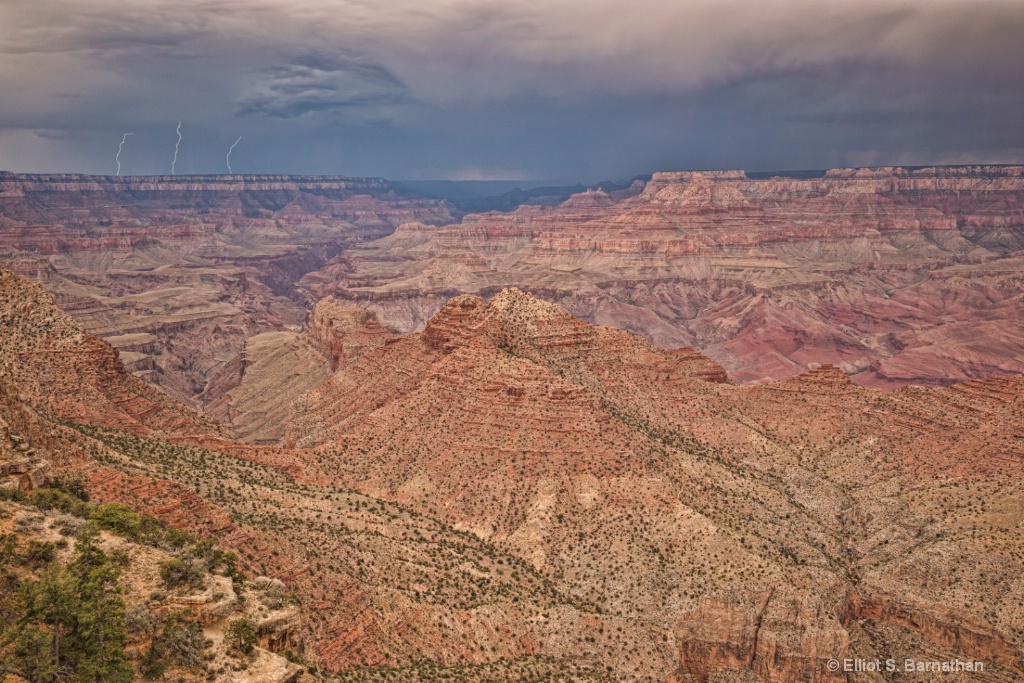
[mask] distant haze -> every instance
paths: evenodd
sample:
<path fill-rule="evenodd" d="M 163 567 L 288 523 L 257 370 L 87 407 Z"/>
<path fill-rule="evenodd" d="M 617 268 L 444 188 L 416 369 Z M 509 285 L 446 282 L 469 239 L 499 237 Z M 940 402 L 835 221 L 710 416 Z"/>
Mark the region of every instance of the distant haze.
<path fill-rule="evenodd" d="M 122 174 L 169 173 L 180 119 L 182 136 L 177 173 L 227 173 L 225 154 L 240 135 L 230 163 L 237 173 L 325 173 L 413 179 L 499 180 L 512 178 L 621 179 L 661 169 L 712 168 L 776 169 L 895 164 L 1024 162 L 1024 2 L 989 0 L 776 0 L 560 0 L 388 0 L 0 0 L 0 170 L 114 173 L 118 143 L 130 132 L 121 155 Z"/>

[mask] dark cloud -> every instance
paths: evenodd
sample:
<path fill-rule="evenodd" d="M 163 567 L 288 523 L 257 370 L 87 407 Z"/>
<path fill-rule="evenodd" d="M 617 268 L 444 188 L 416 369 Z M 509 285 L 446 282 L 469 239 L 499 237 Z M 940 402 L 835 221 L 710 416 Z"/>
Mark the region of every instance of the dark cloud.
<path fill-rule="evenodd" d="M 443 3 L 418 0 L 104 0 L 0 2 L 0 168 L 103 171 L 109 164 L 109 148 L 131 129 L 133 172 L 163 172 L 174 125 L 180 118 L 188 131 L 182 169 L 220 171 L 225 145 L 244 133 L 247 145 L 237 162 L 249 171 L 332 172 L 410 177 L 528 175 L 588 179 L 619 177 L 660 168 L 707 167 L 783 168 L 869 163 L 935 163 L 943 161 L 1024 161 L 1024 92 L 1019 83 L 1024 67 L 1024 4 L 1016 0 L 863 0 L 852 2 L 729 0 L 453 0 Z"/>
<path fill-rule="evenodd" d="M 341 55 L 311 54 L 297 58 L 285 65 L 268 67 L 260 71 L 239 103 L 236 112 L 240 116 L 263 114 L 274 117 L 289 118 L 315 113 L 337 113 L 344 110 L 389 107 L 409 102 L 406 87 L 383 66 Z"/>

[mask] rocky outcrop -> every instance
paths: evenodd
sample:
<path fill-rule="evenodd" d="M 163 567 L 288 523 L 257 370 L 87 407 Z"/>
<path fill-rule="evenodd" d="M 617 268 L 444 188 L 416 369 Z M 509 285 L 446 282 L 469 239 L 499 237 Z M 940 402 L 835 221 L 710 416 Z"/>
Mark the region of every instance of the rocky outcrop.
<path fill-rule="evenodd" d="M 50 461 L 38 454 L 28 439 L 12 430 L 10 425 L 0 415 L 0 487 L 12 488 L 27 492 L 45 486 L 52 481 L 52 465 Z"/>
<path fill-rule="evenodd" d="M 848 598 L 846 619 L 869 619 L 894 624 L 918 633 L 931 642 L 945 649 L 962 653 L 971 661 L 982 661 L 1003 666 L 1011 670 L 1024 670 L 1024 661 L 1019 650 L 1008 643 L 1004 635 L 1000 633 L 989 623 L 960 611 L 937 605 L 921 605 L 884 593 L 865 596 L 855 593 Z"/>
<path fill-rule="evenodd" d="M 725 367 L 734 380 L 745 382 L 788 378 L 820 363 L 832 363 L 862 385 L 889 388 L 910 384 L 933 385 L 1024 371 L 1020 272 L 1024 257 L 1024 172 L 1021 167 L 965 166 L 925 168 L 834 169 L 815 177 L 748 176 L 741 171 L 656 173 L 639 194 L 617 199 L 600 192 L 581 193 L 557 207 L 523 206 L 508 214 L 491 213 L 466 216 L 460 224 L 437 228 L 403 226 L 387 237 L 348 249 L 334 261 L 299 283 L 318 296 L 332 295 L 373 310 L 385 326 L 404 332 L 418 331 L 449 298 L 464 293 L 487 297 L 511 285 L 527 290 L 592 323 L 613 326 L 640 334 L 662 348 L 687 346 L 699 349 Z"/>
<path fill-rule="evenodd" d="M 829 671 L 828 660 L 844 660 L 848 656 L 849 637 L 840 623 L 821 606 L 803 596 L 789 595 L 772 587 L 757 591 L 704 599 L 694 611 L 683 614 L 675 627 L 675 636 L 680 644 L 680 667 L 675 680 L 706 683 L 714 673 L 731 670 L 751 671 L 763 681 L 789 681 L 800 680 L 818 683 L 838 683 L 848 680 L 846 673 Z"/>
<path fill-rule="evenodd" d="M 373 314 L 365 309 L 345 304 L 329 297 L 318 302 L 311 313 L 306 333 L 310 340 L 330 357 L 334 368 L 357 358 L 367 349 L 379 347 L 395 336 L 384 328 Z"/>

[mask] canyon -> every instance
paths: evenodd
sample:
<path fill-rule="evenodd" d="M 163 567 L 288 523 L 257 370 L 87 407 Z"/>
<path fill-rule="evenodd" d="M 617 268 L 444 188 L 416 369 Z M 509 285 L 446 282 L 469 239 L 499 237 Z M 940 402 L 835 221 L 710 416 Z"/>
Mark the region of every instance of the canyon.
<path fill-rule="evenodd" d="M 110 177 L 0 174 L 0 264 L 43 283 L 80 323 L 118 348 L 128 370 L 261 443 L 280 442 L 280 428 L 271 435 L 251 432 L 250 402 L 240 389 L 247 367 L 269 354 L 300 353 L 299 364 L 324 369 L 323 360 L 288 346 L 305 325 L 314 303 L 328 295 L 373 311 L 384 328 L 403 333 L 419 331 L 444 302 L 460 293 L 489 297 L 509 286 L 520 287 L 591 323 L 613 326 L 642 335 L 660 348 L 695 347 L 723 366 L 732 380 L 745 383 L 787 378 L 823 363 L 836 365 L 859 385 L 890 389 L 908 385 L 933 386 L 1024 371 L 1024 307 L 1019 274 L 1024 264 L 1024 169 L 1012 166 L 959 166 L 955 167 L 850 169 L 778 174 L 726 171 L 655 173 L 650 179 L 579 193 L 556 205 L 520 205 L 510 211 L 466 215 L 445 200 L 421 197 L 382 179 L 286 176 L 204 176 Z"/>
<path fill-rule="evenodd" d="M 100 177 L 76 175 L 21 175 L 0 172 L 0 263 L 45 285 L 80 323 L 118 348 L 128 369 L 194 407 L 214 400 L 240 376 L 246 339 L 266 332 L 300 328 L 313 301 L 293 285 L 349 245 L 391 233 L 398 225 L 411 221 L 439 224 L 454 221 L 453 207 L 442 201 L 409 196 L 382 179 L 285 176 L 204 176 Z"/>
<path fill-rule="evenodd" d="M 235 549 L 245 570 L 285 581 L 303 606 L 301 634 L 319 665 L 345 680 L 875 681 L 885 676 L 829 672 L 828 659 L 849 657 L 984 660 L 985 671 L 971 680 L 1014 681 L 1024 674 L 1024 542 L 1024 387 L 1020 376 L 974 380 L 948 387 L 880 390 L 856 386 L 842 370 L 828 364 L 783 381 L 737 386 L 715 362 L 690 349 L 665 350 L 621 329 L 591 325 L 520 289 L 505 289 L 488 300 L 464 294 L 447 301 L 417 334 L 394 334 L 367 311 L 332 297 L 319 302 L 287 353 L 263 353 L 246 378 L 264 383 L 299 353 L 316 354 L 321 370 L 304 385 L 290 388 L 287 410 L 269 413 L 257 430 L 282 436 L 283 446 L 257 446 L 232 439 L 229 430 L 130 375 L 112 346 L 85 331 L 40 286 L 0 269 L 0 415 L 13 435 L 58 472 L 79 472 L 96 500 L 123 502 Z M 928 674 L 908 674 L 899 679 L 929 681 Z"/>
<path fill-rule="evenodd" d="M 1024 677 L 1024 253 L 1024 167 L 962 167 L 841 169 L 817 173 L 679 172 L 501 212 L 472 214 L 380 179 L 274 176 L 89 177 L 0 174 L 0 488 L 31 491 L 63 477 L 80 481 L 95 502 L 122 504 L 234 551 L 245 574 L 283 583 L 296 599 L 287 630 L 289 647 L 302 643 L 305 669 L 281 665 L 291 681 L 633 681 L 766 683 L 898 680 L 886 673 L 830 671 L 832 658 L 984 661 L 970 680 L 1008 682 Z M 930 673 L 900 673 L 898 681 L 929 681 Z"/>
<path fill-rule="evenodd" d="M 906 169 L 893 167 L 790 174 L 746 174 L 741 171 L 656 173 L 646 184 L 638 180 L 631 192 L 586 191 L 557 206 L 521 206 L 511 212 L 470 215 L 450 226 L 402 225 L 390 236 L 354 246 L 298 283 L 320 298 L 329 294 L 375 311 L 383 325 L 400 332 L 416 331 L 451 296 L 470 293 L 488 298 L 507 286 L 521 287 L 587 321 L 636 332 L 662 348 L 694 347 L 720 363 L 734 380 L 744 382 L 785 379 L 822 363 L 834 364 L 863 386 L 938 385 L 1024 370 L 1021 273 L 1024 268 L 1024 170 L 1020 167 L 942 167 Z"/>

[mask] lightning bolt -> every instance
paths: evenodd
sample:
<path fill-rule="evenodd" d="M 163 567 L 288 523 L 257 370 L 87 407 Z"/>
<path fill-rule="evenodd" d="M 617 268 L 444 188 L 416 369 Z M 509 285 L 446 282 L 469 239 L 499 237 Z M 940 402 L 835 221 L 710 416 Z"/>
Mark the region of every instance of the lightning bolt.
<path fill-rule="evenodd" d="M 117 171 L 116 175 L 120 176 L 121 167 L 121 163 L 119 158 L 123 148 L 128 136 L 132 135 L 132 133 L 125 133 L 120 144 L 119 143 L 118 151 L 115 157 L 115 161 L 117 164 Z"/>
<path fill-rule="evenodd" d="M 226 162 L 229 174 L 233 174 L 230 162 L 230 157 L 233 150 L 241 140 L 243 136 L 239 136 L 239 138 L 232 144 L 227 153 L 226 158 Z"/>
<path fill-rule="evenodd" d="M 175 175 L 175 167 L 178 155 L 179 149 L 180 144 L 182 140 L 181 129 L 181 121 L 179 121 L 177 125 L 176 131 L 178 138 L 175 146 L 174 155 L 172 161 L 171 169 L 172 175 Z"/>

